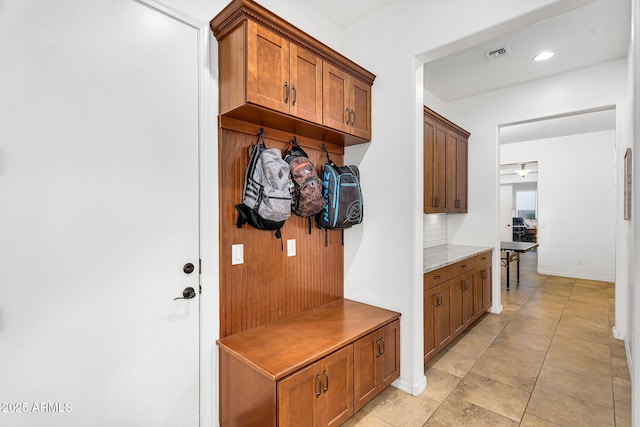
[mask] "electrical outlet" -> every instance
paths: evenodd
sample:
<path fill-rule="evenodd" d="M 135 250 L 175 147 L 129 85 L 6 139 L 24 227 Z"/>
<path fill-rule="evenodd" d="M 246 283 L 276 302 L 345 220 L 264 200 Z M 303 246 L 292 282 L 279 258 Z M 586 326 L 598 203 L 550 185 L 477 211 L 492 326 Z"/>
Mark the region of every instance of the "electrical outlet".
<path fill-rule="evenodd" d="M 296 240 L 294 239 L 289 239 L 291 240 L 287 240 L 287 253 L 288 257 L 296 256 Z"/>
<path fill-rule="evenodd" d="M 232 246 L 232 265 L 234 265 L 243 264 L 244 262 L 243 244 L 235 244 L 233 245 Z"/>

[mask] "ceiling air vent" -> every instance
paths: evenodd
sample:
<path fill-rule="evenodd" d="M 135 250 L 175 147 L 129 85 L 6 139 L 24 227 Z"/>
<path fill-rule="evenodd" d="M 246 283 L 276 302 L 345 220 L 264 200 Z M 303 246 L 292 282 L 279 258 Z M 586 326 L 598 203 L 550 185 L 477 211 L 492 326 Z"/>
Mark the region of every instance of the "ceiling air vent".
<path fill-rule="evenodd" d="M 500 48 L 489 52 L 485 52 L 485 55 L 488 60 L 493 60 L 503 56 L 507 55 L 511 52 L 510 51 L 509 47 L 503 47 L 505 48 Z"/>

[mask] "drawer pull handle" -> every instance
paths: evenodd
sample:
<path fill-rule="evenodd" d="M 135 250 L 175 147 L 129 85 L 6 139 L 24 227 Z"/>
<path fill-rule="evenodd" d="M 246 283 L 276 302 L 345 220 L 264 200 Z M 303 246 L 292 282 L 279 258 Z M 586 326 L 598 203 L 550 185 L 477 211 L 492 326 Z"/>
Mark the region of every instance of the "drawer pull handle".
<path fill-rule="evenodd" d="M 325 378 L 325 387 L 323 388 L 323 392 L 327 392 L 329 388 L 329 378 L 328 374 L 326 370 L 324 370 L 323 374 Z"/>
<path fill-rule="evenodd" d="M 376 358 L 377 358 L 381 355 L 381 351 L 380 340 L 376 340 L 376 344 L 377 348 L 376 353 Z"/>
<path fill-rule="evenodd" d="M 434 280 L 438 280 L 442 277 L 440 275 L 436 275 L 435 277 L 434 275 Z"/>
<path fill-rule="evenodd" d="M 383 355 L 385 352 L 385 345 L 384 338 L 383 336 L 380 340 L 382 349 L 380 354 Z"/>
<path fill-rule="evenodd" d="M 320 397 L 322 388 L 322 383 L 321 379 L 319 375 L 316 375 L 316 379 L 318 387 L 317 388 L 316 394 L 316 398 Z"/>
<path fill-rule="evenodd" d="M 292 85 L 291 90 L 292 88 L 293 97 L 292 102 L 292 106 L 295 106 L 297 98 L 297 91 L 295 85 Z"/>
<path fill-rule="evenodd" d="M 348 125 L 350 124 L 350 120 L 351 116 L 349 108 L 347 106 L 345 113 L 346 111 L 346 120 L 345 124 Z"/>
<path fill-rule="evenodd" d="M 286 82 L 284 83 L 285 93 L 285 97 L 284 102 L 285 104 L 288 103 L 289 99 L 289 95 L 290 91 L 288 82 Z"/>

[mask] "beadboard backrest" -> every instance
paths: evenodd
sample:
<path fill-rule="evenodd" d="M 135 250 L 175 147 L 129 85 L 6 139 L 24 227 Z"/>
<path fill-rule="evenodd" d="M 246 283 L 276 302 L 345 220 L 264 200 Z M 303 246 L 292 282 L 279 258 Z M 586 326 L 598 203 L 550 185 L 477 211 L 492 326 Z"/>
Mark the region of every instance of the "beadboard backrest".
<path fill-rule="evenodd" d="M 312 229 L 309 235 L 308 219 L 292 215 L 282 229 L 282 242 L 274 236 L 274 232 L 254 229 L 247 225 L 236 228 L 237 212 L 234 206 L 241 202 L 245 173 L 249 157 L 249 147 L 254 143 L 260 126 L 220 116 L 219 137 L 219 194 L 220 210 L 219 214 L 220 248 L 220 336 L 224 337 L 287 317 L 343 297 L 344 261 L 341 231 L 328 231 L 328 245 L 325 247 L 325 231 L 317 228 L 312 220 Z M 321 151 L 322 141 L 297 137 L 297 141 L 309 156 L 319 174 L 327 156 Z M 283 153 L 294 135 L 264 127 L 266 145 L 270 148 L 279 148 Z M 244 264 L 232 265 L 231 260 L 232 247 L 235 243 L 244 245 Z M 344 150 L 341 146 L 326 144 L 332 159 L 336 164 L 342 164 Z M 296 240 L 296 256 L 287 257 L 287 242 L 290 238 Z"/>

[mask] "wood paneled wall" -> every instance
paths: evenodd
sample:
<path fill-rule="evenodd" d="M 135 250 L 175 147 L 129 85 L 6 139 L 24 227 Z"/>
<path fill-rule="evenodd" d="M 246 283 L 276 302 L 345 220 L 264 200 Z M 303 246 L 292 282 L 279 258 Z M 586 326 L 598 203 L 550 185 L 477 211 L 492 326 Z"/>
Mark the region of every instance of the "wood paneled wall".
<path fill-rule="evenodd" d="M 258 230 L 245 224 L 241 229 L 236 227 L 237 213 L 234 205 L 241 203 L 244 177 L 249 157 L 249 148 L 255 141 L 260 126 L 221 116 L 219 130 L 220 264 L 220 336 L 224 337 L 280 319 L 343 297 L 344 258 L 341 231 L 328 231 L 328 246 L 325 248 L 325 231 L 317 228 L 312 220 L 312 232 L 308 235 L 308 220 L 293 214 L 282 229 L 284 250 L 272 231 Z M 319 171 L 326 160 L 325 154 L 321 151 L 322 141 L 298 137 L 298 141 Z M 270 148 L 277 147 L 283 152 L 294 135 L 264 127 L 266 145 Z M 244 244 L 244 264 L 231 265 L 231 254 L 232 244 Z M 343 162 L 343 147 L 326 143 L 332 160 L 338 164 Z M 297 256 L 287 257 L 287 239 L 296 239 Z"/>

